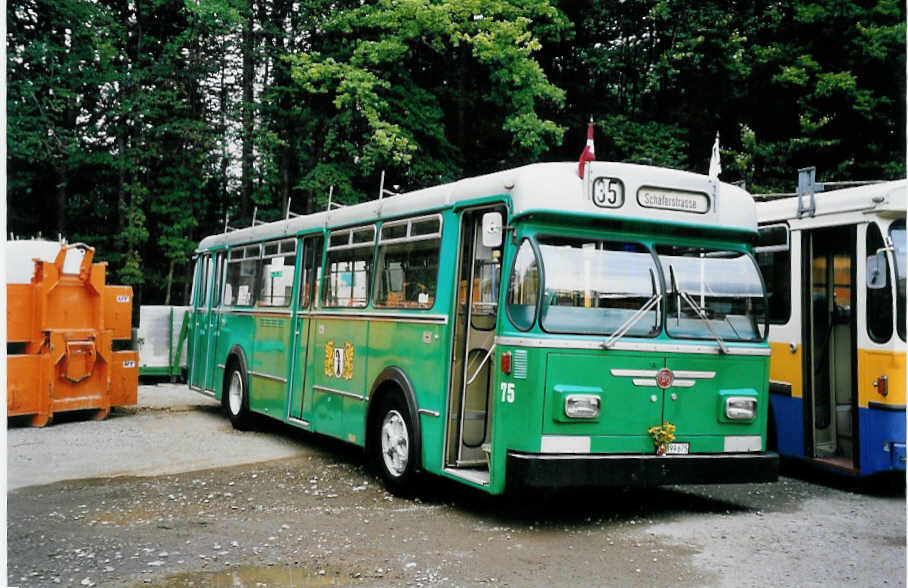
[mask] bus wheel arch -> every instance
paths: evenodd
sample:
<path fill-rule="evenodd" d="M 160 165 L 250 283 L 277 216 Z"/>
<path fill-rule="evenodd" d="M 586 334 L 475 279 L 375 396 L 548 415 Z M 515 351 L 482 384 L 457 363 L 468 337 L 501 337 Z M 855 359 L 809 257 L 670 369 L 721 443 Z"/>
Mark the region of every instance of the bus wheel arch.
<path fill-rule="evenodd" d="M 251 415 L 249 409 L 249 379 L 245 354 L 239 345 L 235 345 L 231 349 L 226 359 L 223 385 L 222 390 L 222 405 L 234 428 L 238 430 L 247 430 L 251 423 Z"/>
<path fill-rule="evenodd" d="M 421 471 L 421 431 L 418 410 L 412 386 L 403 371 L 396 367 L 385 368 L 376 380 L 371 391 L 367 410 L 365 446 L 367 455 L 378 470 L 389 490 L 396 494 L 403 495 L 413 491 L 414 479 Z M 399 423 L 401 420 L 408 434 L 407 442 L 409 458 L 405 465 L 405 469 L 397 475 L 391 472 L 382 455 L 382 429 L 389 417 Z"/>

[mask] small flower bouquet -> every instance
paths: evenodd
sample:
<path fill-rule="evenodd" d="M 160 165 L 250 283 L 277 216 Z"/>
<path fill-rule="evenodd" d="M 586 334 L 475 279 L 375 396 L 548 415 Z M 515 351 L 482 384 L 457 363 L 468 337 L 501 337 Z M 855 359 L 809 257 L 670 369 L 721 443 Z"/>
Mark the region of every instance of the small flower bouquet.
<path fill-rule="evenodd" d="M 674 439 L 675 426 L 672 424 L 667 422 L 661 425 L 655 426 L 648 429 L 648 433 L 652 437 L 655 448 L 655 453 L 658 455 L 665 455 L 669 445 Z"/>

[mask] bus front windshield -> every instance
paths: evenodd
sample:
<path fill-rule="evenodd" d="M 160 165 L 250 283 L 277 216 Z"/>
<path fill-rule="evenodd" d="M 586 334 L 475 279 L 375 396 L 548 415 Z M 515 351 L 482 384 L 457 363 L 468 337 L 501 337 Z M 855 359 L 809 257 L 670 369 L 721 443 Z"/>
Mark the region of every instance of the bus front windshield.
<path fill-rule="evenodd" d="M 661 296 L 657 267 L 653 255 L 640 243 L 561 237 L 541 237 L 538 242 L 544 266 L 545 285 L 541 315 L 541 326 L 545 331 L 557 333 L 595 334 L 608 335 L 620 330 L 631 336 L 656 336 L 661 329 L 661 313 L 656 302 Z M 637 313 L 646 306 L 648 310 Z"/>
<path fill-rule="evenodd" d="M 669 336 L 680 338 L 754 342 L 763 340 L 765 332 L 765 295 L 759 271 L 752 257 L 742 252 L 695 247 L 658 245 L 656 251 L 662 266 L 668 290 L 666 305 L 666 331 Z"/>

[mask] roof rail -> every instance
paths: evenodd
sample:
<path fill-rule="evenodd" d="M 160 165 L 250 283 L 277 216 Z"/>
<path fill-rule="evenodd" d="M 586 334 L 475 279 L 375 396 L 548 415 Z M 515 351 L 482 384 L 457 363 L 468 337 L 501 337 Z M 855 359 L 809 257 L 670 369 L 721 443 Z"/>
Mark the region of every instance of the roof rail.
<path fill-rule="evenodd" d="M 816 183 L 815 178 L 816 170 L 815 166 L 798 169 L 798 191 L 790 193 L 775 193 L 753 194 L 754 200 L 762 202 L 782 198 L 798 197 L 798 206 L 797 215 L 799 219 L 805 215 L 813 217 L 816 211 L 816 193 L 830 189 L 834 190 L 882 183 L 888 180 L 862 180 L 836 181 Z"/>

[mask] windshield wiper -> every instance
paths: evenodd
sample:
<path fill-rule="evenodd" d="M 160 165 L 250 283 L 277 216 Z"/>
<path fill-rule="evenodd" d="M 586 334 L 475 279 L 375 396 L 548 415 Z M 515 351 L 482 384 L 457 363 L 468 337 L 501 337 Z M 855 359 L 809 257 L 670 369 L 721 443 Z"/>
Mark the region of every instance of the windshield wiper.
<path fill-rule="evenodd" d="M 706 312 L 695 302 L 689 294 L 678 287 L 675 277 L 673 267 L 670 263 L 669 267 L 672 292 L 677 294 L 681 298 L 694 310 L 698 317 L 704 321 L 708 329 L 719 346 L 721 353 L 727 354 L 728 350 L 723 341 L 711 324 Z M 680 311 L 680 302 L 678 306 Z"/>
<path fill-rule="evenodd" d="M 602 344 L 605 349 L 609 349 L 631 329 L 644 315 L 647 312 L 663 298 L 663 294 L 657 290 L 654 275 L 652 269 L 650 269 L 651 282 L 654 293 L 645 304 L 619 326 L 609 339 Z"/>

